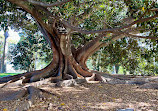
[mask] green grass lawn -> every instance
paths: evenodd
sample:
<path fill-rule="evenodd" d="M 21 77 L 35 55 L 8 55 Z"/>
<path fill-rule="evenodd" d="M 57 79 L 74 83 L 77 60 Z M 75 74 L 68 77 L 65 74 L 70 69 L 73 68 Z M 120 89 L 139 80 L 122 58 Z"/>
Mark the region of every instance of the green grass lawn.
<path fill-rule="evenodd" d="M 16 75 L 20 73 L 0 73 L 0 77 L 2 77 L 10 75 L 13 76 L 11 75 Z"/>

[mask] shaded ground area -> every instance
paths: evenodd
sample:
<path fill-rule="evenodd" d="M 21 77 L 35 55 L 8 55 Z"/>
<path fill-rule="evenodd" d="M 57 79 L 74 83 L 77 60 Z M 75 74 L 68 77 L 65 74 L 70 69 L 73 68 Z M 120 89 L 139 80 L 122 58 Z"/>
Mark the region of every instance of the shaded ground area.
<path fill-rule="evenodd" d="M 49 85 L 45 85 L 41 86 L 41 88 L 51 93 L 51 95 L 44 93 L 44 94 L 46 98 L 42 99 L 39 99 L 35 100 L 35 105 L 34 105 L 27 111 L 80 111 L 115 111 L 118 109 L 134 108 L 137 111 L 158 111 L 158 90 L 150 89 L 140 89 L 135 85 L 120 84 L 114 85 L 98 83 L 99 84 L 91 84 L 85 83 L 78 86 L 61 88 L 60 87 L 56 88 L 53 86 Z M 12 101 L 1 101 L 0 104 L 0 111 L 2 110 L 15 111 L 16 107 L 24 105 L 25 101 L 25 98 L 21 99 Z M 2 98 L 4 96 L 3 95 L 7 89 L 0 89 L 0 94 Z M 13 88 L 15 89 L 9 89 L 7 90 L 11 90 L 10 94 L 15 91 L 19 89 L 17 88 L 18 89 Z"/>

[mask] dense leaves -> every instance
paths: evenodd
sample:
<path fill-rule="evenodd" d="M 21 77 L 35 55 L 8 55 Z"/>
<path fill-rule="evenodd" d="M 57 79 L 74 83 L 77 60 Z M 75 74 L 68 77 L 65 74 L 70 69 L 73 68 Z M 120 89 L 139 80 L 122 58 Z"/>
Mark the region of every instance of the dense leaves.
<path fill-rule="evenodd" d="M 106 71 L 113 71 L 115 66 L 116 73 L 121 72 L 119 70 L 122 66 L 123 70 L 121 73 L 127 74 L 128 73 L 138 75 L 153 75 L 157 74 L 158 60 L 157 61 L 158 57 L 157 55 L 158 53 L 158 46 L 153 40 L 135 39 L 128 38 L 125 38 L 121 39 L 108 46 L 101 49 L 90 58 L 92 58 L 94 67 L 96 67 L 96 69 L 99 70 L 97 67 L 100 66 L 100 70 Z M 99 60 L 100 61 L 98 65 L 98 58 Z M 107 61 L 105 62 L 100 62 L 102 61 Z M 100 56 L 100 58 L 97 57 Z"/>
<path fill-rule="evenodd" d="M 43 64 L 43 67 L 48 64 L 50 63 L 52 57 L 52 53 L 51 49 L 44 39 L 42 35 L 39 33 L 35 33 L 37 34 L 32 35 L 32 33 L 28 35 L 24 34 L 26 33 L 21 33 L 21 38 L 17 45 L 14 46 L 10 52 L 11 56 L 10 54 L 12 60 L 11 65 L 12 63 L 15 70 L 19 69 L 28 71 L 32 71 L 36 69 L 37 69 L 37 64 L 38 66 L 40 62 L 41 63 Z"/>
<path fill-rule="evenodd" d="M 35 58 L 37 63 L 38 62 L 43 63 L 43 67 L 51 61 L 52 57 L 52 53 L 50 48 L 48 44 L 44 38 L 40 32 L 39 34 L 39 30 L 37 26 L 37 25 L 29 13 L 28 13 L 21 8 L 19 6 L 18 8 L 13 4 L 10 3 L 5 0 L 1 0 L 0 13 L 0 26 L 1 24 L 0 30 L 8 30 L 9 27 L 16 31 L 19 31 L 21 38 L 21 39 L 17 45 L 14 44 L 10 46 L 9 53 L 10 54 L 8 57 L 11 62 L 13 65 L 14 69 L 18 70 L 19 69 L 28 71 L 35 70 L 37 66 L 35 66 Z"/>

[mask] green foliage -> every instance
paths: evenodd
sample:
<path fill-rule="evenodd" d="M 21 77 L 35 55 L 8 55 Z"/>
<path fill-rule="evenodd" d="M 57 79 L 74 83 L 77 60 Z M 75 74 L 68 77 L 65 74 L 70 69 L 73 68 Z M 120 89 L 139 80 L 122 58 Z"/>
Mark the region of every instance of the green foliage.
<path fill-rule="evenodd" d="M 21 8 L 18 7 L 18 9 L 16 5 L 6 1 L 7 0 L 1 0 L 0 3 L 0 30 L 7 30 L 9 26 L 10 27 L 14 29 L 14 30 L 25 29 L 25 30 L 28 29 L 28 24 L 30 24 L 35 25 L 34 27 L 31 27 L 29 30 L 33 30 L 31 28 L 33 28 L 36 26 L 34 23 L 35 23 L 31 16 L 29 15 L 31 14 L 29 14 Z"/>
<path fill-rule="evenodd" d="M 8 56 L 9 58 L 12 62 L 14 69 L 19 70 L 17 69 L 25 70 L 29 71 L 34 70 L 35 66 L 34 60 L 35 62 L 35 55 L 39 62 L 40 61 L 44 63 L 42 64 L 46 63 L 45 65 L 50 63 L 52 56 L 51 48 L 49 46 L 45 39 L 41 34 L 39 34 L 37 25 L 31 15 L 29 14 L 21 8 L 17 7 L 9 2 L 8 2 L 5 0 L 1 0 L 0 3 L 1 3 L 0 8 L 0 26 L 1 24 L 0 30 L 7 30 L 8 28 L 8 26 L 17 31 L 21 30 L 25 33 L 22 33 L 20 34 L 22 38 L 21 39 L 17 45 L 12 45 L 10 48 L 10 54 L 12 54 Z"/>
<path fill-rule="evenodd" d="M 145 75 L 154 75 L 158 74 L 158 44 L 155 44 L 156 41 L 150 40 L 138 39 L 124 38 L 119 40 L 118 40 L 112 44 L 111 44 L 108 46 L 101 49 L 92 56 L 91 58 L 94 62 L 93 66 L 96 67 L 97 65 L 98 54 L 100 53 L 101 59 L 100 57 L 100 61 L 104 61 L 105 62 L 100 62 L 99 65 L 100 66 L 102 70 L 108 69 L 112 71 L 114 65 L 116 69 L 116 66 L 123 67 L 125 72 L 123 73 L 130 72 L 128 73 L 133 74 L 140 75 L 138 74 Z"/>
<path fill-rule="evenodd" d="M 0 73 L 0 77 L 10 76 L 20 74 L 18 73 Z"/>
<path fill-rule="evenodd" d="M 17 70 L 19 69 L 24 70 L 30 71 L 35 70 L 35 69 L 37 66 L 35 68 L 36 63 L 35 62 L 43 61 L 44 62 L 47 64 L 49 64 L 51 60 L 52 56 L 52 52 L 51 49 L 44 39 L 42 35 L 41 37 L 41 34 L 37 33 L 33 35 L 33 34 L 29 32 L 30 34 L 27 35 L 23 33 L 21 33 L 21 38 L 17 45 L 14 46 L 10 52 L 12 61 L 11 64 L 13 64 L 14 69 Z"/>
<path fill-rule="evenodd" d="M 128 15 L 131 16 L 137 20 L 138 19 L 143 17 L 143 18 L 147 17 L 152 16 L 158 13 L 158 11 L 150 11 L 150 9 L 153 9 L 158 8 L 158 3 L 157 1 L 149 0 L 125 0 L 128 7 L 130 8 L 128 8 L 129 12 L 128 10 Z M 156 36 L 154 37 L 158 36 L 157 30 L 158 26 L 158 18 L 156 18 L 150 21 L 147 21 L 142 23 L 138 23 L 137 26 L 145 30 L 140 31 L 142 32 L 140 33 L 146 32 L 146 30 L 144 29 L 150 30 L 151 30 L 149 34 L 151 36 Z"/>

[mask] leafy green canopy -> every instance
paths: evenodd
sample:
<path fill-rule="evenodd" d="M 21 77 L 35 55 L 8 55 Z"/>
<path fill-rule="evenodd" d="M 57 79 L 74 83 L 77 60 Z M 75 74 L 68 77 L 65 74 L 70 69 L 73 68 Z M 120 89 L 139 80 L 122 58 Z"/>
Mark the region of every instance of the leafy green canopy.
<path fill-rule="evenodd" d="M 6 0 L 1 0 L 0 3 L 0 22 L 1 20 L 0 25 L 1 25 L 0 29 L 3 30 L 7 30 L 9 26 L 20 26 L 22 22 L 24 19 L 21 18 L 27 17 L 26 16 L 26 12 L 23 11 L 19 8 L 18 10 L 15 5 L 10 3 L 11 2 L 6 2 Z"/>

